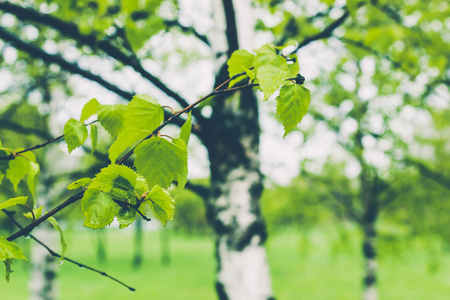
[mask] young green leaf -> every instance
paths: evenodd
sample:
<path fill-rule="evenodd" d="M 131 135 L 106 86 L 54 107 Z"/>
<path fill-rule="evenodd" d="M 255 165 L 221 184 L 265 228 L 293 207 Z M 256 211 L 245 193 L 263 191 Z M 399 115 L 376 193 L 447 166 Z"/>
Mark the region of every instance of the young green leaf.
<path fill-rule="evenodd" d="M 119 155 L 125 150 L 129 147 L 133 146 L 139 141 L 146 137 L 150 132 L 143 131 L 133 127 L 128 127 L 123 130 L 119 135 L 108 151 L 110 160 L 114 164 Z"/>
<path fill-rule="evenodd" d="M 96 149 L 98 140 L 98 129 L 97 125 L 93 124 L 91 125 L 90 126 L 91 147 L 91 153 L 94 153 Z"/>
<path fill-rule="evenodd" d="M 97 113 L 97 109 L 100 104 L 97 100 L 98 99 L 93 98 L 88 102 L 83 107 L 80 119 L 80 122 L 83 122 L 93 115 Z"/>
<path fill-rule="evenodd" d="M 11 242 L 9 241 L 4 237 L 0 236 L 0 259 L 4 262 L 6 270 L 6 274 L 5 278 L 8 283 L 10 279 L 10 274 L 13 272 L 11 268 L 11 266 L 13 259 L 22 259 L 27 260 L 23 253 L 23 252 L 15 242 Z"/>
<path fill-rule="evenodd" d="M 99 105 L 97 111 L 98 115 L 98 119 L 103 128 L 107 131 L 114 137 L 119 134 L 123 127 L 124 117 L 124 113 L 126 109 L 126 106 L 121 104 L 117 104 L 115 105 Z"/>
<path fill-rule="evenodd" d="M 37 183 L 37 178 L 36 178 L 39 173 L 40 169 L 38 164 L 32 161 L 29 161 L 29 171 L 27 177 L 27 184 L 31 194 L 32 194 L 33 199 L 35 198 L 35 194 Z"/>
<path fill-rule="evenodd" d="M 132 208 L 128 207 L 122 207 L 116 216 L 119 223 L 119 228 L 122 229 L 127 227 L 133 223 L 136 218 L 136 210 Z"/>
<path fill-rule="evenodd" d="M 125 127 L 133 127 L 137 129 L 143 130 L 152 131 L 161 124 L 164 119 L 164 112 L 161 106 L 157 102 L 156 100 L 149 96 L 145 95 L 135 95 L 128 105 L 124 115 L 125 119 L 124 123 Z"/>
<path fill-rule="evenodd" d="M 180 139 L 173 139 L 181 142 L 174 143 L 160 137 L 154 137 L 141 143 L 135 150 L 136 158 L 134 164 L 139 174 L 144 175 L 149 187 L 152 187 L 157 184 L 166 189 L 179 175 L 187 164 L 187 150 L 184 141 Z"/>
<path fill-rule="evenodd" d="M 264 100 L 266 100 L 284 84 L 289 75 L 288 67 L 286 59 L 278 55 L 274 54 L 263 53 L 257 55 L 255 61 L 256 75 L 260 85 L 261 90 L 264 94 Z"/>
<path fill-rule="evenodd" d="M 88 185 L 92 182 L 92 179 L 90 178 L 82 178 L 75 181 L 68 185 L 67 189 L 72 190 L 77 189 L 81 187 L 84 187 Z"/>
<path fill-rule="evenodd" d="M 12 198 L 0 204 L 0 210 L 8 208 L 13 206 L 20 205 L 25 205 L 27 201 L 28 197 L 26 196 L 22 196 L 18 197 Z"/>
<path fill-rule="evenodd" d="M 253 66 L 253 62 L 255 55 L 245 50 L 237 50 L 232 53 L 232 54 L 230 58 L 227 63 L 228 67 L 229 78 L 237 74 L 241 73 L 245 71 L 245 69 L 249 69 Z"/>
<path fill-rule="evenodd" d="M 291 85 L 286 85 L 281 88 L 279 96 L 276 98 L 277 102 L 277 115 L 281 121 L 284 127 L 285 131 L 284 137 L 295 128 L 306 114 L 308 110 L 311 98 L 310 91 L 304 87 L 300 85 L 296 84 L 289 84 Z"/>
<path fill-rule="evenodd" d="M 32 212 L 33 210 L 33 214 L 31 212 L 29 212 L 23 213 L 23 216 L 30 220 L 33 220 L 33 215 L 34 213 L 34 218 L 36 219 L 41 217 L 44 206 L 41 206 L 41 207 L 33 209 Z"/>
<path fill-rule="evenodd" d="M 11 267 L 13 260 L 11 259 L 7 259 L 3 261 L 5 266 L 6 271 L 5 274 L 5 278 L 6 282 L 10 283 L 10 276 L 13 271 Z"/>
<path fill-rule="evenodd" d="M 117 188 L 119 187 L 124 190 L 132 190 L 136 184 L 137 174 L 131 169 L 125 166 L 121 165 L 110 165 L 102 169 L 101 172 L 97 174 L 88 187 L 98 189 L 106 193 L 110 193 L 113 188 Z"/>
<path fill-rule="evenodd" d="M 162 222 L 165 227 L 167 222 L 173 220 L 174 210 L 175 209 L 174 204 L 174 200 L 168 191 L 162 188 L 159 185 L 155 185 L 149 193 L 145 199 L 149 201 L 149 204 L 152 210 L 158 219 Z"/>
<path fill-rule="evenodd" d="M 83 123 L 72 118 L 72 119 L 68 120 L 64 127 L 64 138 L 67 144 L 69 153 L 70 153 L 76 148 L 82 145 L 88 136 L 88 132 L 86 127 Z"/>
<path fill-rule="evenodd" d="M 192 115 L 190 111 L 188 114 L 188 117 L 184 124 L 182 125 L 179 137 L 181 139 L 185 142 L 186 145 L 188 145 L 189 140 L 191 132 L 192 126 Z"/>
<path fill-rule="evenodd" d="M 60 257 L 60 261 L 62 261 L 67 248 L 67 245 L 64 238 L 63 232 L 57 220 L 52 216 L 48 218 L 47 221 L 52 224 L 52 225 L 59 234 L 60 236 L 60 241 L 62 248 Z"/>
<path fill-rule="evenodd" d="M 9 166 L 6 173 L 6 176 L 10 181 L 13 185 L 15 191 L 16 191 L 19 183 L 25 176 L 29 173 L 30 163 L 28 159 L 22 156 L 18 156 L 14 159 L 9 161 Z"/>
<path fill-rule="evenodd" d="M 83 197 L 81 201 L 81 206 L 83 213 L 86 218 L 83 224 L 85 226 L 94 229 L 98 229 L 103 228 L 108 225 L 110 225 L 119 209 L 118 205 L 106 194 L 95 188 L 88 188 L 85 192 Z"/>

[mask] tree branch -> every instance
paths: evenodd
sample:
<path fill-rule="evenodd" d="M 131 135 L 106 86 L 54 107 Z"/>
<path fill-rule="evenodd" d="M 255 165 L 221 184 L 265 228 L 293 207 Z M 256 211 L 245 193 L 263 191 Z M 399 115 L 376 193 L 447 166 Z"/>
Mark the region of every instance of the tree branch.
<path fill-rule="evenodd" d="M 47 132 L 36 128 L 26 127 L 18 123 L 6 120 L 0 120 L 0 128 L 2 128 L 6 130 L 10 130 L 21 134 L 32 134 L 38 137 L 45 139 L 52 139 L 51 135 Z"/>
<path fill-rule="evenodd" d="M 8 42 L 14 47 L 27 53 L 31 56 L 40 59 L 49 64 L 54 63 L 58 65 L 63 69 L 75 74 L 81 75 L 83 77 L 92 81 L 96 82 L 107 89 L 115 93 L 128 101 L 132 98 L 134 94 L 123 90 L 105 80 L 101 77 L 79 67 L 77 63 L 72 63 L 65 60 L 62 56 L 54 54 L 50 54 L 33 44 L 25 42 L 20 39 L 16 36 L 11 33 L 4 28 L 0 26 L 0 39 L 2 39 L 6 42 Z"/>
<path fill-rule="evenodd" d="M 409 158 L 408 158 L 404 160 L 407 164 L 415 166 L 419 170 L 421 174 L 430 179 L 441 185 L 445 188 L 450 190 L 450 178 L 441 173 L 430 168 L 424 164 L 416 160 Z"/>
<path fill-rule="evenodd" d="M 164 23 L 169 27 L 175 27 L 181 29 L 182 32 L 191 33 L 201 41 L 207 45 L 210 46 L 210 43 L 206 36 L 202 35 L 196 31 L 193 27 L 189 27 L 181 25 L 178 21 L 179 20 L 165 20 Z"/>
<path fill-rule="evenodd" d="M 190 105 L 186 100 L 177 93 L 170 89 L 160 80 L 145 70 L 138 59 L 133 55 L 128 55 L 124 53 L 119 49 L 106 40 L 99 40 L 97 36 L 92 33 L 88 35 L 82 34 L 76 24 L 64 21 L 51 15 L 41 13 L 29 8 L 26 8 L 6 2 L 0 2 L 0 10 L 13 14 L 22 21 L 26 20 L 27 21 L 35 22 L 46 25 L 75 40 L 95 50 L 99 49 L 111 57 L 125 65 L 131 67 L 144 78 L 146 79 L 167 95 L 175 100 L 183 107 Z M 203 119 L 201 113 L 195 113 L 194 116 L 200 121 Z M 127 99 L 132 97 L 123 97 Z"/>
<path fill-rule="evenodd" d="M 108 278 L 124 286 L 130 290 L 131 291 L 135 291 L 135 288 L 133 288 L 129 286 L 121 281 L 113 277 L 102 271 L 93 268 L 84 264 L 78 262 L 67 257 L 64 257 L 64 260 L 74 264 L 81 268 L 85 269 L 90 270 Z M 57 253 L 50 248 L 45 244 L 34 236 L 30 234 L 28 236 L 47 250 L 50 254 L 50 255 L 54 257 L 61 258 L 61 255 Z M 22 226 L 15 220 L 13 216 L 14 212 L 12 212 L 7 210 L 3 210 L 3 211 L 7 216 L 18 228 L 23 229 L 23 226 Z"/>
<path fill-rule="evenodd" d="M 346 9 L 345 8 L 344 13 L 341 17 L 337 19 L 320 32 L 314 35 L 307 37 L 301 42 L 293 52 L 296 52 L 301 48 L 316 40 L 325 39 L 331 37 L 335 29 L 342 25 L 346 20 L 349 16 L 350 12 Z"/>

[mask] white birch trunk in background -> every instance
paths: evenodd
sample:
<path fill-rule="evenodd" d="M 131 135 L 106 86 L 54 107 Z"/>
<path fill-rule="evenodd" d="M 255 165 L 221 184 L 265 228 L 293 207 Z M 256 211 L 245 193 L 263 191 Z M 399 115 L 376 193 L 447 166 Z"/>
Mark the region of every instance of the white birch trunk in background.
<path fill-rule="evenodd" d="M 212 123 L 209 129 L 209 140 L 206 145 L 209 151 L 211 171 L 211 196 L 207 205 L 208 219 L 216 233 L 216 253 L 217 267 L 216 288 L 219 300 L 264 300 L 273 299 L 273 295 L 266 251 L 264 244 L 267 237 L 266 229 L 260 210 L 260 197 L 263 189 L 259 158 L 259 138 L 260 132 L 257 100 L 251 89 L 233 94 L 236 99 L 218 100 L 220 104 L 213 106 Z M 253 19 L 251 0 L 214 0 L 214 15 L 215 29 L 210 38 L 217 62 L 216 69 L 218 81 L 222 81 L 227 73 L 223 66 L 233 43 L 242 48 L 253 49 L 254 19 Z M 234 14 L 235 22 L 231 25 L 233 17 L 230 18 L 230 12 Z M 231 41 L 234 29 L 236 39 Z"/>
<path fill-rule="evenodd" d="M 32 241 L 32 253 L 31 262 L 32 266 L 31 275 L 29 280 L 30 296 L 30 300 L 53 300 L 58 298 L 58 290 L 56 277 L 59 260 L 51 256 L 45 248 L 38 244 Z M 33 230 L 33 235 L 35 236 L 52 249 L 57 249 L 57 235 L 51 224 L 47 222 L 44 222 Z"/>

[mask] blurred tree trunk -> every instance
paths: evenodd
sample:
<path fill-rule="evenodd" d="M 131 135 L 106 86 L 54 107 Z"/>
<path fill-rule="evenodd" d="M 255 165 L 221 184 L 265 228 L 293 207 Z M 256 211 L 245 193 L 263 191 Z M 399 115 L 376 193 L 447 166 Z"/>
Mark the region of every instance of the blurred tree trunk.
<path fill-rule="evenodd" d="M 259 141 L 260 129 L 258 117 L 258 101 L 252 90 L 248 89 L 234 94 L 230 100 L 218 99 L 214 102 L 210 125 L 205 128 L 206 134 L 205 143 L 209 153 L 211 176 L 211 193 L 207 206 L 207 215 L 216 235 L 216 254 L 217 266 L 216 289 L 219 299 L 228 299 L 263 300 L 272 299 L 272 289 L 266 251 L 264 246 L 267 236 L 265 224 L 260 211 L 260 199 L 263 188 L 259 157 Z M 253 48 L 251 33 L 254 29 L 251 1 L 216 0 L 214 9 L 215 31 L 212 39 L 212 46 L 218 61 L 217 68 L 216 83 L 223 82 L 228 76 L 225 62 L 232 52 L 240 47 Z"/>
<path fill-rule="evenodd" d="M 382 189 L 383 188 L 381 182 L 376 175 L 372 178 L 369 174 L 368 166 L 363 165 L 360 177 L 361 183 L 361 196 L 363 201 L 364 209 L 362 220 L 363 238 L 363 248 L 362 246 L 365 268 L 365 273 L 363 281 L 363 291 L 362 300 L 378 300 L 378 291 L 376 285 L 378 261 L 377 263 L 376 240 L 376 223 L 379 212 L 378 196 Z"/>
<path fill-rule="evenodd" d="M 105 244 L 105 238 L 106 232 L 104 231 L 97 231 L 97 259 L 100 264 L 104 264 L 107 260 L 107 254 Z"/>
<path fill-rule="evenodd" d="M 135 230 L 134 243 L 134 247 L 133 264 L 132 262 L 133 267 L 137 269 L 141 267 L 143 262 L 143 227 L 141 218 L 137 218 L 135 222 Z"/>
<path fill-rule="evenodd" d="M 30 300 L 50 300 L 57 299 L 58 297 L 57 277 L 58 259 L 50 255 L 46 249 L 37 243 L 32 243 L 32 257 L 30 261 L 32 265 L 31 275 L 29 280 L 30 296 Z M 52 248 L 56 248 L 57 234 L 51 224 L 47 222 L 44 222 L 33 231 L 33 234 L 37 236 L 42 242 Z M 38 207 L 48 203 L 43 203 L 42 199 L 46 199 L 41 195 L 40 200 L 37 201 Z"/>

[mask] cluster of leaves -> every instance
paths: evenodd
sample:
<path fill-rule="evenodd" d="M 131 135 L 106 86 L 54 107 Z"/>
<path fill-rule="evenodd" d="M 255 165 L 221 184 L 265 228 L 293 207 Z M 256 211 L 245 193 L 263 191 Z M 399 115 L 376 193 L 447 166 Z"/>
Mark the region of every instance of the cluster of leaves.
<path fill-rule="evenodd" d="M 164 225 L 173 218 L 174 210 L 174 197 L 184 186 L 187 180 L 187 145 L 191 130 L 191 114 L 182 128 L 178 138 L 165 137 L 151 134 L 164 120 L 164 114 L 163 107 L 154 99 L 145 95 L 135 95 L 128 105 L 102 105 L 95 99 L 90 100 L 83 108 L 80 120 L 70 119 L 66 124 L 64 130 L 69 152 L 82 145 L 89 135 L 86 126 L 83 122 L 97 113 L 100 125 L 116 139 L 109 149 L 109 157 L 112 164 L 102 170 L 94 179 L 86 178 L 81 179 L 69 185 L 69 189 L 84 187 L 85 191 L 81 203 L 82 209 L 86 218 L 84 225 L 93 229 L 99 229 L 111 224 L 115 216 L 122 229 L 132 224 L 138 212 L 145 218 L 147 214 L 144 204 L 148 204 L 153 213 Z M 133 148 L 135 156 L 134 165 L 137 172 L 125 166 L 115 164 L 119 155 L 129 148 Z M 97 142 L 97 125 L 91 124 L 91 142 L 94 149 Z M 178 184 L 172 190 L 172 195 L 168 190 L 174 181 Z"/>
<path fill-rule="evenodd" d="M 103 169 L 93 178 L 82 178 L 70 184 L 67 189 L 83 188 L 81 207 L 85 217 L 84 226 L 94 229 L 100 229 L 111 224 L 116 218 L 121 229 L 132 224 L 139 215 L 146 220 L 150 220 L 147 216 L 152 213 L 165 225 L 173 219 L 175 198 L 187 183 L 187 146 L 191 132 L 192 117 L 190 112 L 177 137 L 161 135 L 159 130 L 166 125 L 163 107 L 152 97 L 144 95 L 135 95 L 129 104 L 103 105 L 93 98 L 84 106 L 79 120 L 71 118 L 64 126 L 64 138 L 67 144 L 69 153 L 83 145 L 90 134 L 92 151 L 96 148 L 98 136 L 97 122 L 115 139 L 108 151 L 111 164 Z M 229 87 L 241 82 L 242 73 L 247 75 L 250 83 L 241 87 L 258 86 L 263 93 L 265 101 L 278 91 L 277 102 L 277 114 L 285 128 L 285 136 L 294 129 L 306 113 L 310 102 L 310 92 L 301 85 L 304 79 L 299 73 L 298 59 L 296 54 L 284 55 L 280 54 L 286 46 L 280 48 L 270 44 L 257 49 L 254 54 L 244 50 L 235 51 L 228 62 L 230 78 L 238 78 L 231 81 Z M 16 155 L 16 150 L 1 148 L 5 155 L 14 154 L 14 159 L 0 161 L 0 181 L 5 175 L 15 187 L 27 175 L 29 188 L 33 196 L 39 167 L 33 154 L 29 151 Z M 26 259 L 19 247 L 13 242 L 1 236 L 0 241 L 0 259 L 6 263 L 8 281 L 12 259 Z M 17 197 L 0 204 L 0 210 L 17 205 L 25 205 L 30 212 L 23 214 L 27 218 L 33 220 L 41 217 L 43 208 L 30 207 L 26 205 L 27 197 Z M 54 218 L 45 216 L 44 218 L 51 223 L 60 234 L 63 257 L 66 246 L 60 226 Z M 122 164 L 133 152 L 135 156 L 133 169 Z M 193 104 L 182 111 L 187 112 L 200 102 L 217 93 L 215 91 Z M 97 121 L 85 123 L 96 114 Z M 124 153 L 122 159 L 118 160 L 119 156 Z"/>
<path fill-rule="evenodd" d="M 264 95 L 264 101 L 268 100 L 273 94 L 279 90 L 279 94 L 276 98 L 277 104 L 277 109 L 276 113 L 283 125 L 285 130 L 284 137 L 290 132 L 295 129 L 307 112 L 310 104 L 310 91 L 297 81 L 300 79 L 297 53 L 284 56 L 278 53 L 288 46 L 293 46 L 292 42 L 285 45 L 278 47 L 272 44 L 267 44 L 256 50 L 252 53 L 246 50 L 238 50 L 234 52 L 228 62 L 229 72 L 230 77 L 234 76 L 244 71 L 251 81 L 258 84 L 260 89 Z M 236 80 L 231 82 L 231 86 L 239 81 Z"/>

